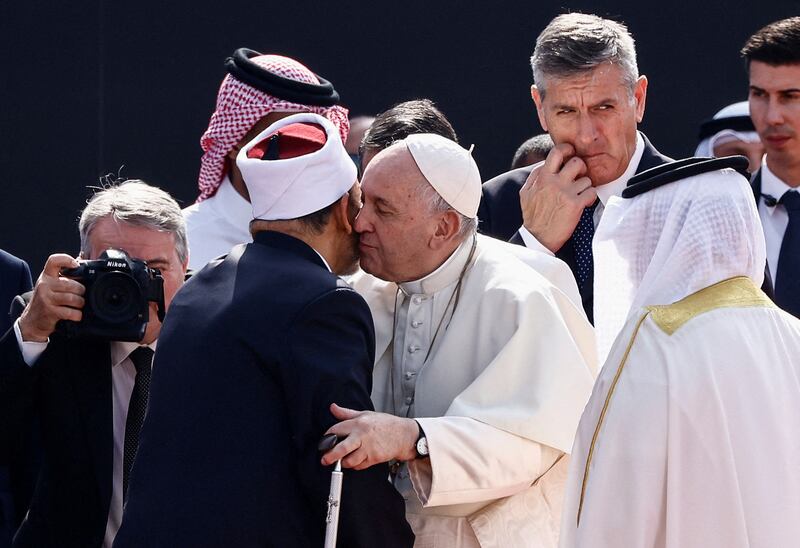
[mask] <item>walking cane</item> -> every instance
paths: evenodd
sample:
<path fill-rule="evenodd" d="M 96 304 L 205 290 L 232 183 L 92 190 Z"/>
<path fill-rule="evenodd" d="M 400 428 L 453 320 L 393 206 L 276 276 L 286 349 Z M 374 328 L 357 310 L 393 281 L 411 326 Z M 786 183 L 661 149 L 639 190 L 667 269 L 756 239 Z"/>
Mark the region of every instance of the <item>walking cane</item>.
<path fill-rule="evenodd" d="M 326 528 L 324 548 L 335 548 L 337 540 L 339 512 L 340 508 L 343 474 L 341 466 L 341 460 L 338 460 L 331 475 L 331 479 L 329 495 L 327 502 Z M 323 437 L 318 446 L 320 452 L 325 453 L 334 447 L 339 440 L 335 434 L 330 434 Z"/>

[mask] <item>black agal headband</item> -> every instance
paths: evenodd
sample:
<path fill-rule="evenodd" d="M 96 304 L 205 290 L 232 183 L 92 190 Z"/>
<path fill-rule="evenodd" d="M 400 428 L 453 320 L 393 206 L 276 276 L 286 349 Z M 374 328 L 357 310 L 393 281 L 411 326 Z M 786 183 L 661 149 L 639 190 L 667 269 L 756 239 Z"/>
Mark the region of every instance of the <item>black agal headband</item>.
<path fill-rule="evenodd" d="M 262 54 L 247 48 L 239 48 L 229 57 L 225 61 L 224 65 L 228 73 L 239 80 L 257 89 L 284 100 L 306 105 L 326 107 L 337 105 L 340 100 L 339 95 L 329 81 L 320 76 L 315 74 L 321 84 L 311 84 L 291 79 L 275 74 L 253 62 L 251 59 Z"/>
<path fill-rule="evenodd" d="M 706 120 L 701 124 L 699 132 L 699 140 L 712 136 L 719 132 L 727 129 L 735 131 L 750 132 L 755 132 L 755 127 L 749 115 L 739 116 L 728 117 Z"/>
<path fill-rule="evenodd" d="M 694 157 L 667 163 L 644 171 L 631 178 L 627 186 L 622 193 L 622 198 L 631 198 L 678 180 L 684 179 L 697 175 L 727 168 L 732 168 L 747 178 L 747 169 L 749 162 L 745 156 L 729 156 L 731 157 L 714 158 Z"/>

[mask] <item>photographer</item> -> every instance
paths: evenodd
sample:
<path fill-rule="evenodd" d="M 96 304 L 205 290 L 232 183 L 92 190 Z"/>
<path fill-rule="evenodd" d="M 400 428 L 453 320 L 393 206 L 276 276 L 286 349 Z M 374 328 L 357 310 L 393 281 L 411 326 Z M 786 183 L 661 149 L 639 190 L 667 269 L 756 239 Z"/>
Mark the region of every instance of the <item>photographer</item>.
<path fill-rule="evenodd" d="M 20 318 L 0 339 L 0 417 L 27 417 L 38 415 L 45 458 L 30 508 L 14 539 L 14 546 L 110 547 L 121 521 L 124 492 L 138 444 L 138 435 L 146 409 L 152 358 L 161 326 L 160 318 L 184 280 L 188 259 L 185 226 L 178 204 L 165 192 L 140 181 L 129 181 L 101 190 L 90 199 L 80 218 L 81 261 L 64 254 L 50 255 Z M 139 324 L 114 324 L 124 312 L 132 311 Z M 6 432 L 12 427 L 5 418 L 0 423 L 0 443 L 7 443 Z M 114 339 L 138 337 L 145 333 L 139 342 L 125 342 Z M 74 322 L 65 330 L 61 320 Z M 94 338 L 79 336 L 92 330 Z M 128 278 L 115 271 L 130 272 Z M 125 252 L 133 261 L 113 249 Z"/>

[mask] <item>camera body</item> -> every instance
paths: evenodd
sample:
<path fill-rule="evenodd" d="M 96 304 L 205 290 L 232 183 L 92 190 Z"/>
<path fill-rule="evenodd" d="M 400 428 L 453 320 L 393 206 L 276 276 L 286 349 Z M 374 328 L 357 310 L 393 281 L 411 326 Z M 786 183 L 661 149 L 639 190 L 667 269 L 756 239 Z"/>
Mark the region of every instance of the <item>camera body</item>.
<path fill-rule="evenodd" d="M 157 302 L 159 320 L 163 321 L 165 311 L 163 281 L 159 270 L 149 268 L 144 261 L 130 258 L 123 250 L 109 249 L 102 253 L 98 259 L 82 261 L 77 268 L 61 270 L 62 276 L 74 279 L 87 287 L 81 322 L 59 321 L 56 330 L 68 337 L 86 337 L 110 340 L 138 342 L 143 338 L 149 318 L 149 302 Z"/>

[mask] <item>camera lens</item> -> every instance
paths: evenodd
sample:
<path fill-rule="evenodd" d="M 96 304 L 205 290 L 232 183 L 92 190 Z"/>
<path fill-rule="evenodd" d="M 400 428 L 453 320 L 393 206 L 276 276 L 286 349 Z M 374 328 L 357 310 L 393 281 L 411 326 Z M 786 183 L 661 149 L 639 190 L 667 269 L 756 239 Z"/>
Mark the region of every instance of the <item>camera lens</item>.
<path fill-rule="evenodd" d="M 129 322 L 136 319 L 140 312 L 142 297 L 139 286 L 131 276 L 122 272 L 110 272 L 98 278 L 90 292 L 90 304 L 96 316 L 107 323 L 116 324 Z"/>

